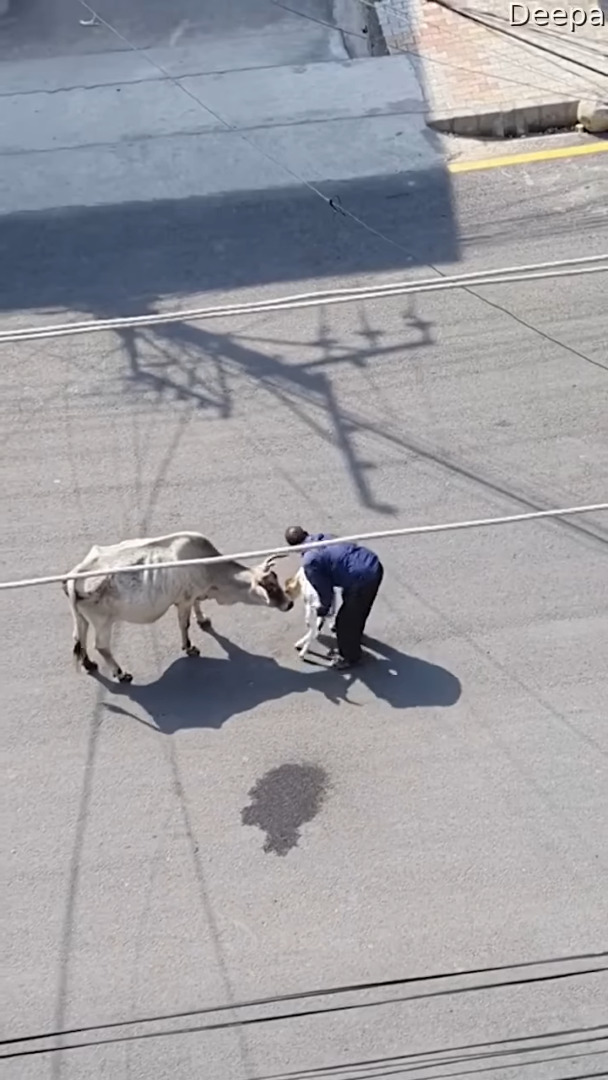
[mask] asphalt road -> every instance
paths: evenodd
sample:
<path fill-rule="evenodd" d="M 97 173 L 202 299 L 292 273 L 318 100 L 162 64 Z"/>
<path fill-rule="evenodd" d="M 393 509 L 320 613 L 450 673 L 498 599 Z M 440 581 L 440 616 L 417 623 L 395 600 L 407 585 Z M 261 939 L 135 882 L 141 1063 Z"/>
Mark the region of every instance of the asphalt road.
<path fill-rule="evenodd" d="M 268 1077 L 319 1069 L 314 1076 L 441 1076 L 473 1071 L 546 1080 L 606 1074 L 606 1019 L 606 978 L 595 974 L 492 990 L 497 975 L 461 975 L 450 981 L 256 1008 L 241 1019 L 348 1004 L 357 1009 L 207 1032 L 176 1034 L 175 1029 L 232 1021 L 234 1012 L 167 1021 L 162 1016 L 255 998 L 346 984 L 560 958 L 605 948 L 608 911 L 606 679 L 608 522 L 601 517 L 378 543 L 387 577 L 369 625 L 373 658 L 354 679 L 299 664 L 292 651 L 302 615 L 218 610 L 200 661 L 180 659 L 175 619 L 119 634 L 115 650 L 136 676 L 127 690 L 74 673 L 71 664 L 71 620 L 60 587 L 1 595 L 5 860 L 5 1039 L 95 1024 L 81 1041 L 173 1031 L 170 1035 L 3 1061 L 7 1080 Z M 607 499 L 606 278 L 599 276 L 480 289 L 483 297 L 453 293 L 155 329 L 136 336 L 101 335 L 3 347 L 0 572 L 4 578 L 66 569 L 95 543 L 188 527 L 204 531 L 224 550 L 276 544 L 288 522 L 343 531 L 460 519 Z M 144 310 L 174 295 L 191 304 L 218 297 L 267 295 L 348 280 L 427 274 L 429 260 L 455 271 L 582 255 L 606 249 L 607 172 L 593 158 L 449 178 L 443 169 L 345 183 L 342 202 L 394 241 L 389 244 L 329 210 L 316 196 L 286 189 L 242 196 L 9 217 L 3 220 L 3 326 L 64 317 L 63 313 Z M 507 971 L 507 980 L 587 969 L 582 963 Z M 472 992 L 378 1005 L 381 1000 L 451 989 Z M 34 1041 L 17 1051 L 49 1048 Z"/>

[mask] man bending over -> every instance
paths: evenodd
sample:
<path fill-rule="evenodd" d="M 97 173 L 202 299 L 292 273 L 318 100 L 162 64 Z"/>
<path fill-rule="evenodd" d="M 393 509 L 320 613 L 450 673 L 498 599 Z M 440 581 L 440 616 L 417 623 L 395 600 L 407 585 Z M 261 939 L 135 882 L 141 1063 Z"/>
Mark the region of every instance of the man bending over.
<path fill-rule="evenodd" d="M 361 644 L 365 626 L 383 579 L 384 570 L 378 556 L 371 550 L 353 543 L 338 543 L 302 552 L 302 564 L 307 578 L 319 596 L 318 616 L 322 618 L 327 615 L 333 598 L 333 588 L 342 589 L 343 600 L 336 618 L 336 630 L 338 655 L 331 665 L 340 670 L 345 670 L 360 663 L 362 656 Z M 310 534 L 300 526 L 291 526 L 286 529 L 285 536 L 286 543 L 292 546 L 332 539 L 332 534 Z"/>

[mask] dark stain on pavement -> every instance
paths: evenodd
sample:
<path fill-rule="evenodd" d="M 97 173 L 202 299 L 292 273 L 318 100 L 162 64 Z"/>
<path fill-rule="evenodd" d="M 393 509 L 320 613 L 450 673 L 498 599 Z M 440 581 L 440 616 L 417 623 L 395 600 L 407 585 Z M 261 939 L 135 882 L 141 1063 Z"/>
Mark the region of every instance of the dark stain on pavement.
<path fill-rule="evenodd" d="M 321 808 L 328 786 L 327 773 L 318 765 L 289 763 L 274 768 L 259 779 L 249 793 L 251 803 L 241 813 L 242 825 L 256 826 L 266 833 L 263 851 L 284 856 L 298 844 L 301 827 L 315 818 Z"/>

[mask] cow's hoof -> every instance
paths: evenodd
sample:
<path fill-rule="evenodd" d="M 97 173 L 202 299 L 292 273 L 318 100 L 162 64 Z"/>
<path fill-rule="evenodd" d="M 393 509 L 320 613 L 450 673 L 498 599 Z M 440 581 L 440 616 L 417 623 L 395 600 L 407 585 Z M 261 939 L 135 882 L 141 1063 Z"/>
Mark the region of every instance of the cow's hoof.
<path fill-rule="evenodd" d="M 200 656 L 200 650 L 195 645 L 191 645 L 184 650 L 187 656 L 192 657 L 196 657 Z"/>
<path fill-rule="evenodd" d="M 203 631 L 208 631 L 211 627 L 212 623 L 210 617 L 204 617 L 201 619 L 197 619 L 197 624 L 199 628 Z"/>
<path fill-rule="evenodd" d="M 87 657 L 85 657 L 82 662 L 82 666 L 87 673 L 94 673 L 98 671 L 98 664 L 94 661 Z"/>
<path fill-rule="evenodd" d="M 133 679 L 133 675 L 130 673 L 122 670 L 117 673 L 117 678 L 120 683 L 131 683 Z"/>

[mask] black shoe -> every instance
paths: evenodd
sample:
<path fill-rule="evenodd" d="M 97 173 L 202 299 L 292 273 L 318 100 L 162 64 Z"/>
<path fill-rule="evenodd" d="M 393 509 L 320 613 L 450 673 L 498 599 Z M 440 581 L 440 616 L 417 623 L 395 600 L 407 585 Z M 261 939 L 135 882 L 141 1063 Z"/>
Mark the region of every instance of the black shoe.
<path fill-rule="evenodd" d="M 360 660 L 350 661 L 340 656 L 336 656 L 332 661 L 330 665 L 333 669 L 342 671 L 349 670 L 354 667 L 358 666 L 361 661 Z"/>

